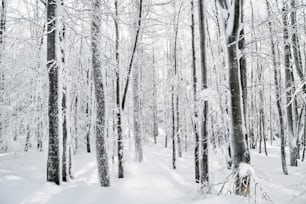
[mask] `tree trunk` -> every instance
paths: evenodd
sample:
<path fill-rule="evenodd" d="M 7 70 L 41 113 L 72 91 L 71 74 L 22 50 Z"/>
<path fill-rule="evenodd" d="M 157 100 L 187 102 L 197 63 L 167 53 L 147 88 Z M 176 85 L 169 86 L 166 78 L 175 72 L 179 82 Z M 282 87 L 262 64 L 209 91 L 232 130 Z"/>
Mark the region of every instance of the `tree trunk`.
<path fill-rule="evenodd" d="M 74 156 L 77 152 L 78 148 L 78 135 L 79 137 L 78 132 L 78 96 L 77 89 L 75 86 L 75 95 L 74 112 L 74 132 L 73 136 L 74 142 Z"/>
<path fill-rule="evenodd" d="M 122 105 L 121 103 L 122 110 L 124 110 L 125 104 L 126 99 L 127 95 L 128 88 L 130 76 L 134 60 L 134 58 L 136 51 L 138 43 L 138 39 L 139 39 L 141 25 L 142 19 L 143 1 L 144 0 L 139 0 L 139 8 L 138 17 L 137 28 L 134 42 L 132 50 L 132 54 L 129 62 L 128 73 L 124 88 L 124 91 L 122 99 Z"/>
<path fill-rule="evenodd" d="M 154 143 L 157 144 L 158 130 L 158 119 L 157 102 L 157 88 L 156 83 L 157 85 L 156 79 L 155 66 L 155 62 L 154 49 L 153 52 L 153 74 L 152 72 L 153 78 L 153 133 Z"/>
<path fill-rule="evenodd" d="M 120 72 L 119 67 L 120 69 L 119 58 L 119 31 L 118 12 L 118 4 L 117 0 L 115 0 L 115 31 L 116 37 L 115 41 L 116 53 L 116 102 L 117 112 L 116 116 L 117 120 L 117 134 L 118 138 L 117 143 L 118 152 L 117 150 L 118 158 L 118 178 L 124 178 L 123 159 L 123 146 L 122 135 L 121 116 L 120 97 Z"/>
<path fill-rule="evenodd" d="M 48 150 L 47 173 L 47 181 L 56 183 L 58 186 L 60 183 L 60 161 L 59 138 L 59 96 L 58 91 L 59 87 L 58 78 L 58 69 L 56 51 L 57 47 L 56 42 L 56 32 L 57 22 L 56 18 L 57 2 L 56 0 L 47 0 L 47 32 L 48 30 L 47 39 L 47 65 L 49 80 L 49 102 L 48 106 L 49 128 L 49 146 Z"/>
<path fill-rule="evenodd" d="M 291 37 L 292 43 L 293 56 L 295 65 L 297 72 L 301 79 L 303 78 L 303 67 L 301 54 L 300 49 L 300 45 L 297 31 L 297 27 L 296 6 L 296 2 L 295 0 L 291 0 L 291 11 L 292 9 L 291 16 L 292 35 Z M 306 94 L 305 90 L 304 88 L 304 93 Z"/>
<path fill-rule="evenodd" d="M 133 96 L 134 108 L 134 130 L 135 148 L 135 155 L 136 161 L 141 162 L 143 161 L 142 139 L 141 135 L 140 120 L 140 109 L 139 90 L 139 73 L 138 66 L 137 64 L 133 73 L 134 83 L 133 90 L 134 98 Z"/>
<path fill-rule="evenodd" d="M 281 145 L 281 160 L 283 173 L 288 176 L 287 163 L 286 165 L 285 145 L 285 134 L 284 136 L 285 129 L 283 119 L 283 114 L 281 104 L 280 83 L 279 85 L 280 81 L 279 75 L 276 58 L 275 44 L 273 39 L 272 26 L 272 22 L 270 21 L 268 23 L 269 28 L 270 40 L 273 63 L 274 77 L 275 90 L 276 102 L 278 112 L 280 128 L 279 131 L 280 131 Z M 266 0 L 267 11 L 268 13 L 268 17 L 270 20 L 271 15 L 271 9 L 268 0 Z"/>
<path fill-rule="evenodd" d="M 176 120 L 177 121 L 173 121 L 173 125 L 175 129 L 175 133 L 174 134 L 176 138 L 178 154 L 179 157 L 182 157 L 182 151 L 180 131 L 179 118 L 179 92 L 178 94 L 179 86 L 179 80 L 178 63 L 177 48 L 178 38 L 179 22 L 179 18 L 181 9 L 181 5 L 177 14 L 176 9 L 175 3 L 173 3 L 174 10 L 175 10 L 173 18 L 174 20 L 174 46 L 173 51 L 174 71 L 174 77 L 176 82 L 176 86 L 175 87 L 173 83 L 173 90 L 175 95 L 175 99 L 177 99 L 172 102 L 175 103 L 175 108 L 173 108 L 177 111 L 174 113 L 173 114 Z"/>
<path fill-rule="evenodd" d="M 172 130 L 172 138 L 171 136 L 172 142 L 172 165 L 173 169 L 176 169 L 176 152 L 175 135 L 175 112 L 174 95 L 174 86 L 172 83 L 171 88 L 171 114 Z"/>
<path fill-rule="evenodd" d="M 92 103 L 91 104 L 92 89 L 91 76 L 90 70 L 87 70 L 87 86 L 89 89 L 89 96 L 88 100 L 90 101 L 87 101 L 86 106 L 87 123 L 86 134 L 86 145 L 87 153 L 90 153 L 91 151 L 90 138 L 92 117 L 92 107 L 91 109 Z"/>
<path fill-rule="evenodd" d="M 290 166 L 297 166 L 297 157 L 296 152 L 297 154 L 296 139 L 294 133 L 293 115 L 292 96 L 292 88 L 293 84 L 291 75 L 292 73 L 292 66 L 290 62 L 290 54 L 291 56 L 290 49 L 289 39 L 288 22 L 288 5 L 287 1 L 283 1 L 282 16 L 283 27 L 284 49 L 285 74 L 286 94 L 286 103 L 287 117 L 288 131 L 287 129 L 288 135 L 289 146 L 290 156 Z"/>
<path fill-rule="evenodd" d="M 100 51 L 101 39 L 101 0 L 93 0 L 93 9 L 91 27 L 91 43 L 92 59 L 92 63 L 95 92 L 95 97 L 97 106 L 96 109 L 97 113 L 96 114 L 96 150 L 97 158 L 98 170 L 100 185 L 106 187 L 110 186 L 109 170 L 107 153 L 105 137 L 105 101 L 102 72 L 101 67 L 101 55 Z"/>
<path fill-rule="evenodd" d="M 243 26 L 240 30 L 239 37 L 238 48 L 241 52 L 239 60 L 240 72 L 240 79 L 242 94 L 243 110 L 244 126 L 246 131 L 245 132 L 245 139 L 248 144 L 249 137 L 248 139 L 248 125 L 247 114 L 248 116 L 247 107 L 247 70 L 246 59 L 244 51 L 245 47 L 245 41 L 244 30 Z M 243 11 L 241 14 L 241 22 L 243 22 Z"/>
<path fill-rule="evenodd" d="M 203 118 L 201 122 L 201 159 L 200 157 L 201 163 L 201 173 L 200 177 L 201 183 L 204 186 L 208 186 L 209 179 L 208 170 L 208 143 L 207 126 L 207 122 L 208 116 L 207 118 L 208 110 L 208 103 L 207 99 L 205 99 L 203 109 Z M 206 48 L 205 39 L 204 12 L 204 1 L 202 0 L 198 0 L 199 21 L 200 43 L 200 48 L 201 64 L 200 62 L 201 68 L 201 76 L 202 74 L 201 83 L 201 90 L 204 91 L 207 89 L 207 77 L 206 56 Z"/>
<path fill-rule="evenodd" d="M 304 113 L 304 128 L 303 143 L 304 145 L 303 146 L 302 161 L 304 161 L 306 148 L 306 106 L 305 104 Z"/>
<path fill-rule="evenodd" d="M 2 0 L 1 4 L 1 8 L 0 27 L 0 63 L 1 67 L 4 49 L 4 34 L 6 30 L 6 20 L 7 4 L 7 0 Z M 5 140 L 3 132 L 4 126 L 4 120 L 2 111 L 0 111 L 0 149 L 6 150 L 7 148 L 7 143 Z M 0 106 L 4 105 L 4 92 L 5 88 L 4 86 L 5 74 L 3 70 L 1 70 L 0 73 Z"/>
<path fill-rule="evenodd" d="M 238 171 L 241 163 L 249 163 L 250 158 L 245 139 L 244 129 L 243 122 L 242 99 L 240 78 L 239 63 L 239 51 L 238 46 L 240 30 L 243 25 L 241 17 L 243 14 L 243 0 L 238 0 L 232 1 L 232 5 L 227 5 L 227 1 L 223 0 L 219 0 L 221 7 L 226 10 L 231 9 L 235 11 L 230 13 L 235 16 L 230 16 L 226 19 L 225 24 L 225 29 L 231 31 L 227 37 L 228 66 L 229 70 L 229 80 L 231 107 L 231 123 L 232 121 L 231 130 L 232 139 L 231 144 L 231 149 L 232 165 L 234 172 Z M 249 179 L 243 175 L 244 176 L 238 174 L 236 180 L 235 193 L 241 195 L 248 195 L 250 190 Z M 233 22 L 229 24 L 229 19 L 233 19 Z"/>
<path fill-rule="evenodd" d="M 192 58 L 192 69 L 193 89 L 193 112 L 194 116 L 193 121 L 193 131 L 195 135 L 195 143 L 194 152 L 195 172 L 195 179 L 196 183 L 200 183 L 200 175 L 199 156 L 199 135 L 197 126 L 198 119 L 197 104 L 197 82 L 196 63 L 195 43 L 195 32 L 194 13 L 194 4 L 193 0 L 191 0 L 191 38 Z"/>
<path fill-rule="evenodd" d="M 64 80 L 63 80 L 64 86 L 63 84 L 62 95 L 62 101 L 61 105 L 62 111 L 62 129 L 63 139 L 62 166 L 62 180 L 65 182 L 69 181 L 70 177 L 69 176 L 68 167 L 71 162 L 68 154 L 69 148 L 68 136 L 67 117 L 68 110 L 67 109 L 67 101 L 66 97 L 67 93 L 67 87 Z M 60 55 L 61 61 L 61 65 L 60 65 L 62 69 L 61 71 L 63 74 L 63 79 L 66 79 L 65 78 L 67 72 L 65 64 L 65 51 L 64 47 L 65 35 L 66 30 L 65 27 L 64 17 L 63 15 L 60 19 L 59 24 L 62 24 L 59 26 L 62 26 L 60 31 L 59 34 L 60 52 L 61 56 Z M 63 12 L 64 0 L 59 1 L 61 5 L 59 9 L 60 11 L 61 9 L 61 13 Z"/>

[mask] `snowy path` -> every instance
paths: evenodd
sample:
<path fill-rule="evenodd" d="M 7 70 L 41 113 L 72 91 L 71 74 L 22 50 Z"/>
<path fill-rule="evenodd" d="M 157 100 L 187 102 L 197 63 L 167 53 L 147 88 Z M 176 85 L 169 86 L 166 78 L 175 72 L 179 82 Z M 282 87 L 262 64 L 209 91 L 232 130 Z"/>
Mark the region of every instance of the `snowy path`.
<path fill-rule="evenodd" d="M 290 167 L 288 162 L 289 158 L 289 154 L 287 150 L 287 162 L 289 175 L 286 176 L 282 174 L 280 155 L 280 147 L 268 146 L 268 156 L 254 152 L 252 153 L 253 158 L 252 165 L 261 184 L 266 190 L 272 199 L 277 201 L 276 204 L 306 204 L 306 161 L 303 162 L 299 161 L 298 163 L 298 167 Z"/>
<path fill-rule="evenodd" d="M 193 157 L 189 154 L 184 154 L 183 158 L 178 158 L 176 170 L 172 170 L 170 149 L 166 149 L 161 147 L 150 144 L 145 146 L 144 153 L 145 157 L 143 163 L 137 163 L 133 161 L 133 153 L 131 152 L 126 155 L 126 170 L 125 174 L 126 178 L 120 180 L 116 176 L 117 168 L 116 164 L 111 165 L 111 188 L 103 188 L 98 185 L 97 170 L 96 165 L 95 154 L 82 154 L 75 157 L 73 167 L 75 179 L 68 183 L 58 186 L 45 182 L 46 153 L 38 153 L 36 152 L 0 155 L 0 204 L 65 204 L 69 203 L 78 204 L 96 204 L 100 203 L 111 204 L 228 204 L 246 203 L 245 200 L 231 196 L 212 196 L 203 200 L 197 199 L 196 186 L 193 181 L 194 172 Z M 254 167 L 256 175 L 260 183 L 273 200 L 275 204 L 306 204 L 306 187 L 306 163 L 297 168 L 289 168 L 290 175 L 286 177 L 282 175 L 278 153 L 278 148 L 271 147 L 269 150 L 269 157 L 252 152 L 252 164 Z M 226 176 L 226 170 L 218 162 L 214 161 L 211 166 L 214 170 L 212 180 L 218 181 L 217 176 Z"/>
<path fill-rule="evenodd" d="M 113 174 L 111 184 L 112 188 L 103 188 L 99 187 L 98 183 L 95 154 L 87 154 L 79 155 L 74 159 L 75 179 L 69 183 L 59 187 L 53 184 L 45 183 L 45 167 L 46 155 L 40 154 L 33 152 L 25 154 L 18 154 L 7 156 L 0 161 L 0 204 L 8 204 L 19 203 L 23 204 L 66 203 L 99 203 L 101 202 L 109 204 L 134 204 L 146 202 L 146 204 L 155 203 L 165 204 L 175 200 L 177 204 L 191 202 L 193 195 L 193 174 L 190 174 L 193 168 L 191 158 L 181 162 L 185 164 L 180 169 L 175 171 L 171 169 L 171 162 L 168 151 L 163 149 L 156 153 L 156 150 L 153 151 L 152 147 L 148 147 L 146 150 L 144 163 L 140 164 L 135 162 L 130 158 L 126 165 L 126 179 L 116 179 L 116 165 L 111 166 Z M 131 153 L 127 157 L 132 157 Z"/>

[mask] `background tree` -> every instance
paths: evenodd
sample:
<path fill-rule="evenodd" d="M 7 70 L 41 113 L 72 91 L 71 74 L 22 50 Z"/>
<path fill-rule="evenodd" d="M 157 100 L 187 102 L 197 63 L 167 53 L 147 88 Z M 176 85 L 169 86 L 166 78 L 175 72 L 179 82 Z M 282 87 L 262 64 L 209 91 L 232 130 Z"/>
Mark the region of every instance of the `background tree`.
<path fill-rule="evenodd" d="M 209 180 L 208 169 L 208 137 L 207 124 L 208 116 L 207 118 L 208 112 L 208 100 L 204 98 L 204 104 L 202 114 L 203 114 L 201 122 L 201 137 L 200 141 L 201 147 L 201 155 L 200 159 L 201 163 L 201 182 L 204 186 L 208 185 Z M 204 21 L 205 23 L 204 8 L 204 2 L 203 0 L 199 0 L 198 2 L 199 12 L 199 20 L 200 42 L 200 48 L 201 64 L 200 62 L 201 68 L 201 89 L 202 91 L 206 91 L 208 87 L 207 80 L 207 75 L 206 54 L 205 28 Z"/>

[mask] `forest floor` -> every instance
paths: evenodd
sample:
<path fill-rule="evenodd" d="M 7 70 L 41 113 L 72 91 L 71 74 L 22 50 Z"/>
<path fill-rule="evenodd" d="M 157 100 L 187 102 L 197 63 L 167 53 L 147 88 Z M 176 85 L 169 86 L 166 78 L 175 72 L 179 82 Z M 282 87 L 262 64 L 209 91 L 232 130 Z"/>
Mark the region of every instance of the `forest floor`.
<path fill-rule="evenodd" d="M 252 198 L 244 198 L 227 194 L 226 188 L 223 189 L 221 197 L 217 195 L 230 172 L 226 167 L 225 157 L 223 153 L 215 152 L 210 159 L 210 178 L 212 186 L 211 195 L 202 198 L 198 185 L 194 184 L 194 170 L 192 149 L 177 160 L 177 169 L 173 170 L 171 164 L 171 153 L 170 148 L 166 149 L 161 145 L 145 144 L 144 149 L 144 163 L 136 163 L 133 159 L 133 149 L 130 143 L 127 147 L 125 161 L 125 179 L 116 179 L 117 165 L 111 162 L 111 188 L 101 188 L 98 183 L 95 153 L 78 153 L 73 159 L 73 171 L 74 179 L 68 183 L 63 183 L 60 187 L 46 182 L 46 152 L 31 151 L 27 153 L 16 152 L 12 153 L 0 154 L 0 204 L 65 204 L 69 203 L 76 204 L 170 204 L 240 204 L 255 203 L 296 204 L 306 204 L 306 161 L 303 163 L 299 162 L 299 167 L 295 168 L 288 167 L 289 173 L 288 177 L 282 174 L 279 153 L 279 147 L 269 146 L 268 151 L 269 157 L 252 150 L 251 157 L 251 164 L 254 169 L 255 174 L 254 178 L 257 183 L 250 187 L 258 189 L 252 193 Z"/>

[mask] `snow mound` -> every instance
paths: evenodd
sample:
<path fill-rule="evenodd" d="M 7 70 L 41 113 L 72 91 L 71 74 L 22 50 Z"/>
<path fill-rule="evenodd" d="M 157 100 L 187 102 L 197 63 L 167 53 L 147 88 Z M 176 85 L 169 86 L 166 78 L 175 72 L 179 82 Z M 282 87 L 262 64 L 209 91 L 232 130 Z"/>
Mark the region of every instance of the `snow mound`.
<path fill-rule="evenodd" d="M 246 163 L 240 163 L 239 168 L 239 176 L 242 177 L 254 177 L 255 175 L 255 173 L 251 165 Z"/>

